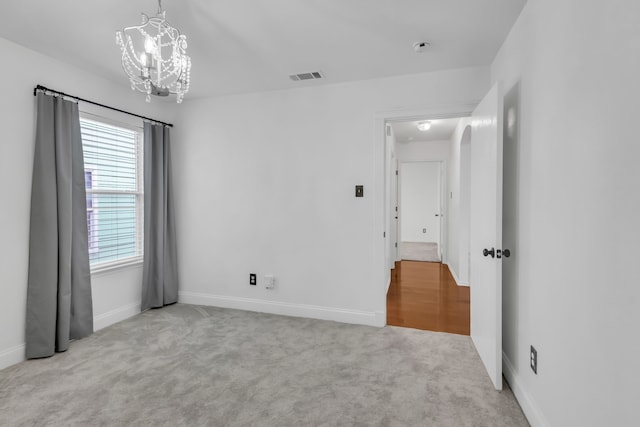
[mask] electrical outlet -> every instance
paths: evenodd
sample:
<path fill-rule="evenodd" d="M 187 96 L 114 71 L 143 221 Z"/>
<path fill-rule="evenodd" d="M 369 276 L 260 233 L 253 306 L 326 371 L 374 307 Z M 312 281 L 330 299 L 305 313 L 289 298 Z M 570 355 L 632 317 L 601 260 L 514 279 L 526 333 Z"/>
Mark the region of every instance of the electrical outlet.
<path fill-rule="evenodd" d="M 264 281 L 265 289 L 273 289 L 275 285 L 275 277 L 272 275 L 265 275 L 264 277 Z"/>
<path fill-rule="evenodd" d="M 249 284 L 254 286 L 257 285 L 257 275 L 253 273 L 251 273 L 250 276 Z"/>
<path fill-rule="evenodd" d="M 537 353 L 536 349 L 532 346 L 530 346 L 530 366 L 533 372 L 537 375 Z"/>

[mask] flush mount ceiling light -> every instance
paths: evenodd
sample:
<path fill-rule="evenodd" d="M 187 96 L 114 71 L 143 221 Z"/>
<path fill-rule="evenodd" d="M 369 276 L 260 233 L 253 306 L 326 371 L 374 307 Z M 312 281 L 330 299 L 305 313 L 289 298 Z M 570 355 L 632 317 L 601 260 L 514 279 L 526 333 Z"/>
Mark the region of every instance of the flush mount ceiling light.
<path fill-rule="evenodd" d="M 428 121 L 420 121 L 422 122 L 418 122 L 417 125 L 418 130 L 423 131 L 428 131 L 431 127 L 431 123 Z"/>
<path fill-rule="evenodd" d="M 142 13 L 142 25 L 129 27 L 116 33 L 116 40 L 122 51 L 122 66 L 130 81 L 132 90 L 136 90 L 147 94 L 146 101 L 150 103 L 151 95 L 164 96 L 175 93 L 177 103 L 181 103 L 190 86 L 191 59 L 186 53 L 187 44 L 186 37 L 168 23 L 166 19 L 166 12 L 162 10 L 161 0 L 158 0 L 158 11 L 156 17 L 150 17 Z"/>

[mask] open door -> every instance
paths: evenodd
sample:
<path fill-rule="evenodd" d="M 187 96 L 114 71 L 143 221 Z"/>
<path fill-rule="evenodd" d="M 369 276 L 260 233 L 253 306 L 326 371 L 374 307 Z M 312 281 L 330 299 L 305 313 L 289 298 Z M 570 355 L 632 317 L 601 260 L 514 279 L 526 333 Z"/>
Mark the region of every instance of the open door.
<path fill-rule="evenodd" d="M 470 232 L 470 281 L 471 303 L 471 336 L 474 344 L 496 389 L 502 390 L 502 245 L 502 124 L 503 102 L 500 86 L 496 83 L 472 114 L 471 153 Z"/>

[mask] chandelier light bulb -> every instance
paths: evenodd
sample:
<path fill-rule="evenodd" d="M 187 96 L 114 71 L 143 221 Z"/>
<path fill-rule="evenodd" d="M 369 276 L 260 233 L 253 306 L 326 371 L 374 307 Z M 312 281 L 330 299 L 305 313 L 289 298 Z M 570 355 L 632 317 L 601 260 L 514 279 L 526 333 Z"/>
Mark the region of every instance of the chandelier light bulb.
<path fill-rule="evenodd" d="M 151 54 L 155 53 L 155 45 L 154 41 L 151 37 L 147 36 L 145 40 L 144 46 L 145 50 L 146 53 Z"/>

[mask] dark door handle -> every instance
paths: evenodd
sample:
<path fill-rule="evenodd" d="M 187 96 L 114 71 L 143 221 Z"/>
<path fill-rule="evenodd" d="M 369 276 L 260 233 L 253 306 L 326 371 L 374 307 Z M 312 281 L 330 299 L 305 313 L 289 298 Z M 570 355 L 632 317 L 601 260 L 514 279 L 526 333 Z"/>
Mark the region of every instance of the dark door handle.
<path fill-rule="evenodd" d="M 493 258 L 495 257 L 495 252 L 494 248 L 491 248 L 491 250 L 489 250 L 485 248 L 484 250 L 483 248 L 483 254 L 485 257 L 490 255 L 492 259 Z"/>

